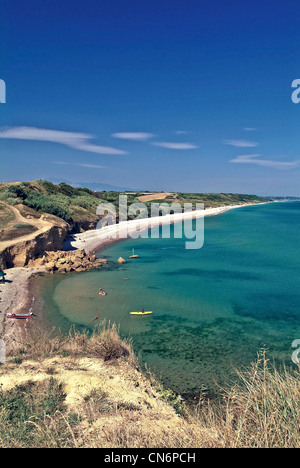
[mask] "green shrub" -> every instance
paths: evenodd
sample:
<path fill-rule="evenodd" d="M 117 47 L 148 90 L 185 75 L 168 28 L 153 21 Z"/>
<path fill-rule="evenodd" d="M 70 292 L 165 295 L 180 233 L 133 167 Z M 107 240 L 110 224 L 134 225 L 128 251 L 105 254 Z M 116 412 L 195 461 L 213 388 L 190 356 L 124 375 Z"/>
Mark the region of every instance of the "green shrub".
<path fill-rule="evenodd" d="M 24 204 L 37 211 L 41 211 L 50 214 L 54 215 L 63 219 L 67 222 L 70 222 L 72 219 L 70 214 L 67 209 L 48 196 L 39 193 L 33 192 L 28 195 L 28 196 L 24 203 Z"/>
<path fill-rule="evenodd" d="M 24 189 L 21 184 L 19 185 L 13 185 L 9 187 L 7 191 L 11 194 L 11 195 L 24 200 L 26 197 L 26 193 Z"/>

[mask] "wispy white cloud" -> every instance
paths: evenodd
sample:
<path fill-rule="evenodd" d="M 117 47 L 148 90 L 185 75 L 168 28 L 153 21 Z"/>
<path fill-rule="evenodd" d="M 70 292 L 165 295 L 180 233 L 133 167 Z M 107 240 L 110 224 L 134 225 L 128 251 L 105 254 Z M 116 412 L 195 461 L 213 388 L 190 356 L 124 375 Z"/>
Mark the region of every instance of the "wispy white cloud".
<path fill-rule="evenodd" d="M 247 131 L 252 132 L 253 131 L 257 131 L 257 128 L 251 127 L 245 127 L 244 130 Z"/>
<path fill-rule="evenodd" d="M 224 144 L 236 147 L 258 147 L 259 145 L 259 143 L 251 141 L 228 139 L 230 140 L 223 140 L 223 142 Z"/>
<path fill-rule="evenodd" d="M 53 161 L 53 164 L 62 165 L 76 166 L 85 168 L 96 169 L 105 169 L 108 167 L 99 165 L 84 163 L 77 163 L 58 161 Z"/>
<path fill-rule="evenodd" d="M 229 162 L 233 163 L 242 164 L 249 164 L 261 166 L 266 167 L 270 167 L 280 169 L 286 169 L 295 168 L 299 166 L 300 166 L 300 160 L 290 161 L 278 161 L 274 160 L 258 159 L 263 155 L 259 154 L 254 154 L 250 155 L 241 155 L 229 161 Z"/>
<path fill-rule="evenodd" d="M 198 147 L 190 143 L 183 143 L 165 142 L 156 142 L 152 144 L 156 146 L 158 146 L 164 148 L 175 150 L 186 150 L 195 149 Z"/>
<path fill-rule="evenodd" d="M 33 127 L 11 127 L 11 128 L 0 129 L 0 138 L 5 139 L 41 141 L 61 144 L 70 147 L 74 149 L 98 154 L 117 155 L 122 155 L 127 154 L 127 152 L 111 147 L 96 145 L 90 142 L 94 137 L 91 135 L 84 133 L 72 132 L 68 132 L 57 130 L 44 129 Z"/>
<path fill-rule="evenodd" d="M 115 133 L 111 135 L 113 138 L 129 140 L 138 141 L 145 141 L 150 139 L 154 137 L 155 135 L 150 133 L 142 132 L 118 132 L 120 133 Z"/>

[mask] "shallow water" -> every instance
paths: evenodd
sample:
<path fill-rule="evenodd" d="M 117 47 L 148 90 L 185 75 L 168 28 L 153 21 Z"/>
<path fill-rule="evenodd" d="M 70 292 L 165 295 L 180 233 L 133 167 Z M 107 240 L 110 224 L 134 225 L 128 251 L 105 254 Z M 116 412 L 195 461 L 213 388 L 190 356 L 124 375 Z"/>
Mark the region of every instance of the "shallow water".
<path fill-rule="evenodd" d="M 110 261 L 104 270 L 63 276 L 57 275 L 36 279 L 34 287 L 42 296 L 36 303 L 37 318 L 49 327 L 54 325 L 66 330 L 72 322 L 82 326 L 89 324 L 97 315 L 120 324 L 121 335 L 131 337 L 136 353 L 166 385 L 180 392 L 198 392 L 204 387 L 210 392 L 216 392 L 217 384 L 223 385 L 235 376 L 233 367 L 247 366 L 255 359 L 259 350 L 263 347 L 269 348 L 269 357 L 281 363 L 291 364 L 291 344 L 294 339 L 300 339 L 300 248 L 299 237 L 300 203 L 290 202 L 239 208 L 217 216 L 205 218 L 205 242 L 203 248 L 198 250 L 185 250 L 184 239 L 129 239 L 112 245 L 98 253 L 99 258 L 104 256 Z M 142 310 L 153 310 L 152 316 L 130 316 L 128 312 Z M 132 247 L 141 258 L 133 260 L 128 260 Z M 116 264 L 120 255 L 129 261 L 123 265 Z M 99 286 L 109 293 L 102 298 L 98 294 Z"/>

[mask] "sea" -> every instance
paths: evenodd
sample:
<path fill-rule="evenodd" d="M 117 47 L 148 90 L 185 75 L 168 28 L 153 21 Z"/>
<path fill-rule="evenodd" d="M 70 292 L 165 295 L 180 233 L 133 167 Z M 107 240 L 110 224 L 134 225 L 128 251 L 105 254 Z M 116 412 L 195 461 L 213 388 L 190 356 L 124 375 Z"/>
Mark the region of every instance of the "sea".
<path fill-rule="evenodd" d="M 174 226 L 171 226 L 170 238 L 131 238 L 113 243 L 97 252 L 98 258 L 105 258 L 108 262 L 103 269 L 89 272 L 39 276 L 34 279 L 33 291 L 36 298 L 33 311 L 36 315 L 36 323 L 50 331 L 67 333 L 73 325 L 80 330 L 95 326 L 95 317 L 117 325 L 121 336 L 130 340 L 141 366 L 151 372 L 164 386 L 182 394 L 192 395 L 201 393 L 214 396 L 238 379 L 237 372 L 248 368 L 264 351 L 273 366 L 296 368 L 291 358 L 293 352 L 292 343 L 300 337 L 300 202 L 278 202 L 237 208 L 215 216 L 206 217 L 204 221 L 204 243 L 201 249 L 186 249 L 185 239 L 173 237 Z M 143 309 L 153 314 L 143 316 L 129 314 Z M 107 292 L 107 296 L 98 296 L 99 287 Z M 139 258 L 131 260 L 132 248 Z M 125 264 L 117 263 L 119 256 L 126 260 Z"/>

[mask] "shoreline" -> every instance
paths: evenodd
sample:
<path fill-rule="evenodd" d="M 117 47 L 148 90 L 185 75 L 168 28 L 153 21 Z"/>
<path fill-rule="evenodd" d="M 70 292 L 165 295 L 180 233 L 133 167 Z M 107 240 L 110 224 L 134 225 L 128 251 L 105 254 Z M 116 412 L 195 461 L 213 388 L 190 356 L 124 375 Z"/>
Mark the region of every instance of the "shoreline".
<path fill-rule="evenodd" d="M 260 203 L 250 203 L 239 205 L 231 205 L 214 208 L 210 208 L 206 210 L 202 210 L 172 214 L 151 218 L 136 219 L 128 221 L 124 221 L 118 224 L 106 226 L 101 229 L 90 230 L 79 234 L 75 234 L 66 240 L 65 245 L 65 250 L 84 249 L 87 254 L 95 252 L 113 243 L 129 238 L 131 233 L 141 232 L 152 228 L 166 224 L 173 224 L 177 222 L 181 222 L 186 220 L 203 218 L 222 214 L 230 210 L 240 208 L 247 206 L 255 206 L 273 202 L 264 202 Z"/>
<path fill-rule="evenodd" d="M 36 273 L 44 273 L 45 269 L 42 267 L 19 267 L 5 270 L 5 283 L 0 283 L 0 296 L 2 300 L 0 303 L 0 338 L 5 340 L 6 348 L 9 353 L 10 349 L 14 348 L 15 343 L 19 344 L 28 338 L 32 319 L 5 319 L 5 313 L 10 312 L 19 313 L 23 311 L 28 312 L 32 306 L 34 299 L 30 291 L 30 280 Z"/>
<path fill-rule="evenodd" d="M 0 303 L 0 339 L 5 339 L 7 350 L 14 346 L 14 343 L 22 343 L 29 336 L 31 325 L 31 319 L 5 319 L 5 313 L 10 312 L 18 313 L 23 310 L 28 312 L 32 306 L 34 299 L 30 289 L 30 280 L 35 274 L 42 273 L 47 273 L 46 268 L 42 267 L 18 267 L 5 270 L 5 278 L 6 282 L 0 285 L 0 297 L 2 300 Z M 70 248 L 65 248 L 65 250 L 70 250 L 85 249 L 86 253 L 92 253 L 104 248 L 112 243 L 124 240 L 129 237 L 128 230 L 134 230 L 138 227 L 143 230 L 165 224 L 171 224 L 189 219 L 193 219 L 222 214 L 230 210 L 247 206 L 254 206 L 266 203 L 253 204 L 233 205 L 196 211 L 181 213 L 154 218 L 148 218 L 123 222 L 119 224 L 105 227 L 100 234 L 99 230 L 90 230 L 83 233 L 73 235 L 72 239 L 65 242 Z M 117 235 L 112 237 L 115 231 Z"/>

